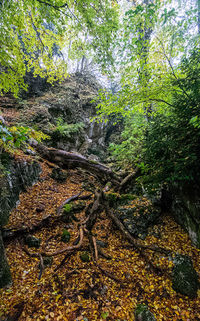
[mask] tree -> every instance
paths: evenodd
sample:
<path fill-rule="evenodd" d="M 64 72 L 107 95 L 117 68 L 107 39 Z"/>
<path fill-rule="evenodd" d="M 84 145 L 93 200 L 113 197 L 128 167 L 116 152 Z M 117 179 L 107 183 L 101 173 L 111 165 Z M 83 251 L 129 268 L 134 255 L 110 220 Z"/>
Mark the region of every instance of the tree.
<path fill-rule="evenodd" d="M 26 85 L 24 82 L 24 77 L 27 71 L 34 70 L 34 76 L 47 77 L 49 82 L 53 82 L 62 79 L 66 76 L 67 70 L 66 63 L 59 57 L 54 56 L 55 47 L 62 49 L 71 41 L 74 52 L 79 53 L 81 47 L 84 53 L 83 45 L 95 51 L 97 60 L 102 62 L 102 65 L 106 65 L 106 61 L 113 58 L 109 49 L 113 37 L 113 33 L 117 30 L 118 20 L 118 13 L 115 1 L 103 0 L 105 1 L 93 1 L 92 5 L 88 0 L 78 2 L 58 0 L 51 1 L 33 0 L 29 1 L 25 0 L 15 1 L 7 0 L 9 1 L 1 1 L 0 8 L 1 28 L 0 35 L 1 43 L 0 66 L 1 74 L 0 93 L 12 92 L 17 97 L 20 88 L 26 89 Z M 82 37 L 84 33 L 90 35 L 90 40 L 87 44 L 83 44 Z M 51 24 L 51 28 L 47 27 Z"/>
<path fill-rule="evenodd" d="M 123 115 L 127 121 L 127 125 L 125 131 L 122 135 L 128 139 L 120 145 L 112 146 L 112 149 L 123 164 L 126 157 L 130 165 L 144 166 L 143 162 L 139 165 L 137 160 L 142 160 L 144 151 L 148 146 L 142 147 L 151 121 L 154 122 L 156 116 L 159 123 L 159 115 L 164 115 L 167 119 L 171 114 L 171 109 L 174 105 L 174 99 L 180 94 L 187 98 L 187 91 L 182 82 L 183 74 L 178 64 L 182 56 L 188 57 L 192 48 L 198 47 L 199 38 L 195 28 L 197 25 L 197 9 L 195 3 L 179 4 L 171 2 L 174 5 L 169 8 L 169 1 L 163 2 L 156 1 L 150 2 L 146 1 L 132 7 L 125 15 L 124 29 L 122 29 L 122 36 L 119 43 L 124 45 L 122 55 L 123 60 L 121 63 L 123 70 L 121 80 L 121 88 L 116 95 L 101 92 L 100 96 L 102 100 L 99 106 L 99 115 L 103 117 L 108 116 L 114 113 Z M 148 116 L 151 111 L 149 124 L 143 119 Z M 143 114 L 142 118 L 138 116 Z M 140 146 L 139 150 L 136 146 Z"/>

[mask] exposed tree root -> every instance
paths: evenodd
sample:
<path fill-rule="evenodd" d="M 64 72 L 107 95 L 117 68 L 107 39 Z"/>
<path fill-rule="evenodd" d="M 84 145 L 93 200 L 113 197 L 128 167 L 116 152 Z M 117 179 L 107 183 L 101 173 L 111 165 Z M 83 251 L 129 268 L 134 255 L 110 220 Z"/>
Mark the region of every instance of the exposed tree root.
<path fill-rule="evenodd" d="M 172 251 L 158 246 L 156 245 L 148 245 L 140 244 L 142 243 L 131 236 L 131 235 L 118 218 L 113 214 L 112 210 L 110 210 L 107 203 L 105 201 L 105 207 L 107 216 L 112 220 L 119 229 L 125 238 L 132 244 L 135 249 L 140 250 L 149 250 L 161 253 L 167 255 L 171 254 L 172 252 Z"/>
<path fill-rule="evenodd" d="M 82 246 L 84 233 L 82 226 L 79 231 L 80 239 L 78 244 L 76 245 L 69 246 L 65 247 L 62 249 L 52 253 L 47 252 L 43 252 L 42 255 L 47 256 L 56 256 L 60 254 L 62 254 L 66 252 L 70 252 L 74 250 L 78 249 Z"/>
<path fill-rule="evenodd" d="M 86 200 L 91 198 L 92 194 L 86 195 L 80 195 L 84 192 L 79 192 L 79 193 L 66 199 L 58 208 L 56 214 L 57 212 L 57 216 L 52 216 L 54 215 L 50 214 L 46 216 L 40 221 L 30 227 L 28 226 L 22 227 L 18 229 L 9 229 L 3 228 L 2 231 L 4 241 L 10 240 L 14 238 L 20 237 L 25 234 L 29 233 L 33 233 L 42 228 L 42 227 L 46 227 L 50 225 L 50 224 L 54 224 L 61 219 L 62 219 L 61 211 L 62 211 L 64 205 L 71 202 L 71 201 L 80 200 Z"/>
<path fill-rule="evenodd" d="M 32 142 L 32 145 L 42 157 L 50 161 L 59 165 L 60 167 L 70 169 L 77 168 L 79 167 L 90 171 L 90 172 L 95 174 L 101 181 L 105 181 L 112 180 L 112 182 L 116 185 L 120 184 L 119 178 L 116 173 L 115 173 L 109 168 L 100 163 L 89 160 L 85 157 L 80 154 L 73 153 L 67 152 L 63 150 L 59 150 L 52 148 L 48 148 L 43 145 L 40 145 L 36 142 Z"/>

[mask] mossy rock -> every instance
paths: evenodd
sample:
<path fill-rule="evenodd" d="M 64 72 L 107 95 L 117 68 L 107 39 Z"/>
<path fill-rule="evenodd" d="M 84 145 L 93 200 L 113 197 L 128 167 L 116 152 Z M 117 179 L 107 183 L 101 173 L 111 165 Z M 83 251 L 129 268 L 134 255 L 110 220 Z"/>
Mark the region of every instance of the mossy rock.
<path fill-rule="evenodd" d="M 63 230 L 61 237 L 61 241 L 65 243 L 68 243 L 70 240 L 70 234 L 68 230 L 64 229 Z"/>
<path fill-rule="evenodd" d="M 156 319 L 152 313 L 151 313 L 146 305 L 142 304 L 141 304 L 137 306 L 134 313 L 135 315 L 135 321 L 156 321 Z"/>
<path fill-rule="evenodd" d="M 45 256 L 44 255 L 43 260 L 44 267 L 50 267 L 52 265 L 53 261 L 53 257 L 51 256 Z"/>
<path fill-rule="evenodd" d="M 62 170 L 61 168 L 57 167 L 55 168 L 53 168 L 51 175 L 50 174 L 51 178 L 52 178 L 58 182 L 62 183 L 66 181 L 68 174 L 67 176 L 67 172 Z"/>
<path fill-rule="evenodd" d="M 126 194 L 110 193 L 106 193 L 105 196 L 106 194 L 106 198 L 108 201 L 110 206 L 113 206 L 125 204 L 129 203 L 129 201 L 134 200 L 138 197 L 133 194 Z"/>
<path fill-rule="evenodd" d="M 11 273 L 7 261 L 5 262 L 4 263 L 3 269 L 1 266 L 2 265 L 0 262 L 0 288 L 1 288 L 11 285 L 12 281 Z"/>
<path fill-rule="evenodd" d="M 29 247 L 39 248 L 41 243 L 41 239 L 36 238 L 35 236 L 29 235 L 28 235 L 25 240 L 25 242 L 28 246 Z"/>
<path fill-rule="evenodd" d="M 68 204 L 64 204 L 66 205 L 63 207 L 63 213 L 62 218 L 63 222 L 68 223 L 72 222 L 73 220 L 77 222 L 79 221 L 74 214 L 79 212 L 85 208 L 86 204 L 87 203 L 83 201 L 80 201 L 72 203 Z"/>
<path fill-rule="evenodd" d="M 196 297 L 199 285 L 197 272 L 195 270 L 193 266 L 193 264 L 190 258 L 190 257 L 183 255 L 177 255 L 174 260 L 174 267 L 172 273 L 172 288 L 177 292 L 183 295 L 185 295 L 192 299 Z"/>
<path fill-rule="evenodd" d="M 90 257 L 88 253 L 89 252 L 84 252 L 80 254 L 80 258 L 82 261 L 83 262 L 89 262 L 90 261 Z"/>

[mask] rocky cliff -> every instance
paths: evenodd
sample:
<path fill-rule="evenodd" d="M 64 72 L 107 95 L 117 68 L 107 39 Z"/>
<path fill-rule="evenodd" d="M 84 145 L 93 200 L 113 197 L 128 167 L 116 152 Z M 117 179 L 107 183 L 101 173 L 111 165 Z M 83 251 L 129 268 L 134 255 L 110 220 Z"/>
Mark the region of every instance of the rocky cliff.
<path fill-rule="evenodd" d="M 80 75 L 74 75 L 65 80 L 62 84 L 57 84 L 41 96 L 39 97 L 33 97 L 22 103 L 19 116 L 17 122 L 28 125 L 41 130 L 50 136 L 50 140 L 46 143 L 50 146 L 68 151 L 75 151 L 88 156 L 102 160 L 105 156 L 106 148 L 105 143 L 107 130 L 104 123 L 91 122 L 91 118 L 96 115 L 96 103 L 91 101 L 97 96 L 100 86 L 93 78 Z"/>
<path fill-rule="evenodd" d="M 20 160 L 16 160 L 7 154 L 2 152 L 0 155 L 0 287 L 3 287 L 11 282 L 11 276 L 5 253 L 4 247 L 2 239 L 1 229 L 8 221 L 10 212 L 17 202 L 18 201 L 20 192 L 26 190 L 26 188 L 34 183 L 38 179 L 40 171 L 40 167 L 38 163 L 34 161 Z"/>

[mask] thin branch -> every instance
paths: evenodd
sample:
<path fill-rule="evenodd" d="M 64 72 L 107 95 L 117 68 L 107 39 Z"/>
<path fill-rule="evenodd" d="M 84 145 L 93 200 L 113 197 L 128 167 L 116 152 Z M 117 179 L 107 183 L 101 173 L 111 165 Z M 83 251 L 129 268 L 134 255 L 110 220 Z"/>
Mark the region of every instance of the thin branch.
<path fill-rule="evenodd" d="M 160 102 L 162 102 L 172 107 L 173 107 L 173 105 L 162 99 L 150 98 L 146 99 L 148 100 L 144 100 L 137 102 L 139 103 L 143 103 L 151 101 Z"/>
<path fill-rule="evenodd" d="M 40 36 L 40 33 L 37 28 L 33 20 L 32 14 L 29 12 L 29 14 L 31 21 L 33 27 L 36 33 L 38 38 L 42 45 L 42 49 L 43 47 L 42 52 L 43 54 L 45 46 Z"/>
<path fill-rule="evenodd" d="M 44 4 L 53 8 L 56 10 L 57 10 L 63 13 L 64 15 L 65 13 L 59 9 L 66 8 L 67 8 L 71 15 L 72 16 L 80 23 L 79 19 L 77 17 L 71 10 L 69 7 L 68 3 L 66 3 L 60 6 L 54 5 L 48 2 L 41 0 L 37 0 L 38 2 Z"/>
<path fill-rule="evenodd" d="M 41 3 L 49 6 L 54 8 L 55 9 L 60 9 L 66 7 L 68 7 L 68 4 L 66 3 L 60 6 L 54 5 L 48 2 L 41 0 L 36 0 Z"/>
<path fill-rule="evenodd" d="M 77 249 L 80 248 L 83 242 L 83 238 L 84 234 L 83 232 L 83 228 L 80 228 L 80 239 L 78 244 L 76 245 L 69 246 L 57 251 L 52 253 L 47 253 L 49 252 L 42 253 L 43 255 L 48 256 L 55 256 L 63 253 L 68 251 L 69 252 Z"/>
<path fill-rule="evenodd" d="M 165 51 L 165 49 L 161 40 L 157 37 L 156 37 L 158 40 L 162 48 L 163 52 L 164 55 L 168 62 L 171 69 L 172 73 L 174 77 L 177 81 L 179 85 L 180 88 L 183 92 L 189 99 L 190 100 L 191 100 L 190 97 L 180 83 L 180 79 L 176 76 L 174 69 L 170 60 Z"/>
<path fill-rule="evenodd" d="M 40 280 L 44 269 L 44 265 L 43 258 L 41 254 L 39 254 L 40 262 L 40 270 L 38 278 Z"/>

